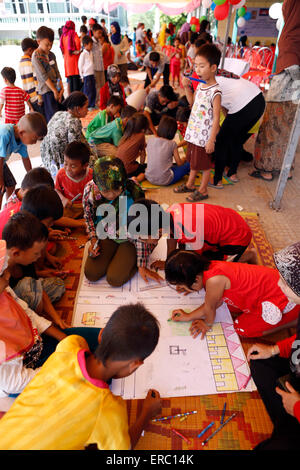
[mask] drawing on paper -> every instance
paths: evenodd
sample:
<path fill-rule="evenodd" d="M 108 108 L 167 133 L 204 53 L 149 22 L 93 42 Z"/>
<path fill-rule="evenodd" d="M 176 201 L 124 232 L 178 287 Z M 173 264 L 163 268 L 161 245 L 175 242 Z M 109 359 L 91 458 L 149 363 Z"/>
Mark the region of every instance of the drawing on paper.
<path fill-rule="evenodd" d="M 95 312 L 85 312 L 84 314 L 83 312 L 81 323 L 86 326 L 95 326 L 97 317 L 97 313 Z"/>
<path fill-rule="evenodd" d="M 186 349 L 179 349 L 181 348 L 177 345 L 178 346 L 172 345 L 169 346 L 169 351 L 170 355 L 177 355 L 181 354 L 186 355 Z"/>

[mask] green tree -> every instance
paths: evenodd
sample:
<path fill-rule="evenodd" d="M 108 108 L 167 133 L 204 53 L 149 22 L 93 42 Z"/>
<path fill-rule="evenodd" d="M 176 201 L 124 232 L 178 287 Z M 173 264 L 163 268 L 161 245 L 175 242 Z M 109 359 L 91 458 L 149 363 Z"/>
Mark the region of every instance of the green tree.
<path fill-rule="evenodd" d="M 183 13 L 179 15 L 170 16 L 163 14 L 161 14 L 160 19 L 160 24 L 166 23 L 168 25 L 169 23 L 173 23 L 176 29 L 176 33 L 180 28 L 187 20 L 187 14 Z"/>
<path fill-rule="evenodd" d="M 136 28 L 138 23 L 144 23 L 145 25 L 145 30 L 149 29 L 153 31 L 154 30 L 155 22 L 155 8 L 152 8 L 152 9 L 146 12 L 147 13 L 137 14 L 128 14 L 128 18 L 129 30 L 132 33 L 135 26 Z"/>

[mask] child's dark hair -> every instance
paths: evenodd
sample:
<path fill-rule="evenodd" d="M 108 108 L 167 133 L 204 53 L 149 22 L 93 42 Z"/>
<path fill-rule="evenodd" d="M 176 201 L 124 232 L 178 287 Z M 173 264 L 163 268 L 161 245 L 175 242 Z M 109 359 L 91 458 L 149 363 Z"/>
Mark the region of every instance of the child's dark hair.
<path fill-rule="evenodd" d="M 93 41 L 91 37 L 87 35 L 83 37 L 82 42 L 83 47 L 89 45 L 87 44 L 93 43 Z"/>
<path fill-rule="evenodd" d="M 89 147 L 84 143 L 80 141 L 73 141 L 67 145 L 64 152 L 65 156 L 66 156 L 72 160 L 76 160 L 80 161 L 82 165 L 85 165 L 89 163 L 91 153 Z"/>
<path fill-rule="evenodd" d="M 87 17 L 84 15 L 80 17 L 82 18 L 81 19 L 83 23 L 87 21 Z"/>
<path fill-rule="evenodd" d="M 83 33 L 88 34 L 88 30 L 86 26 L 84 25 L 83 24 L 80 28 L 80 33 Z"/>
<path fill-rule="evenodd" d="M 158 137 L 161 137 L 169 140 L 173 140 L 175 136 L 177 129 L 177 124 L 176 119 L 170 116 L 164 115 L 161 119 L 159 124 L 158 126 L 157 133 Z"/>
<path fill-rule="evenodd" d="M 45 26 L 42 26 L 37 30 L 36 35 L 37 40 L 40 40 L 47 39 L 51 42 L 53 43 L 54 39 L 54 32 L 52 29 Z"/>
<path fill-rule="evenodd" d="M 170 253 L 166 260 L 165 269 L 166 280 L 171 284 L 176 285 L 184 285 L 191 289 L 196 280 L 197 275 L 201 274 L 209 268 L 210 263 L 211 262 L 197 252 L 177 249 Z"/>
<path fill-rule="evenodd" d="M 31 248 L 35 242 L 40 242 L 48 240 L 48 229 L 37 217 L 25 211 L 21 210 L 10 218 L 4 227 L 2 234 L 2 239 L 6 241 L 7 249 L 13 248 L 18 248 L 23 251 Z"/>
<path fill-rule="evenodd" d="M 26 114 L 22 117 L 18 123 L 18 127 L 21 129 L 23 126 L 27 129 L 26 130 L 35 134 L 40 141 L 43 138 L 47 135 L 47 123 L 44 116 L 40 113 L 34 111 Z"/>
<path fill-rule="evenodd" d="M 41 221 L 46 219 L 51 218 L 55 221 L 59 219 L 63 216 L 63 205 L 59 196 L 55 190 L 44 185 L 40 185 L 33 188 L 28 191 L 24 196 L 22 203 L 21 210 L 27 211 L 32 214 L 36 217 Z"/>
<path fill-rule="evenodd" d="M 5 67 L 1 70 L 1 74 L 4 80 L 5 78 L 9 83 L 14 84 L 16 79 L 16 73 L 14 69 L 10 67 Z"/>
<path fill-rule="evenodd" d="M 38 48 L 38 46 L 37 41 L 31 38 L 27 37 L 28 38 L 24 38 L 21 43 L 21 47 L 23 52 L 27 51 L 29 49 L 34 49 L 34 50 Z"/>
<path fill-rule="evenodd" d="M 163 230 L 163 232 L 168 234 L 172 239 L 174 236 L 174 222 L 172 214 L 164 210 L 159 203 L 150 199 L 141 198 L 135 201 L 131 206 L 128 213 L 127 220 L 128 232 L 133 239 L 140 237 L 142 238 L 147 237 L 155 238 L 159 230 Z M 141 220 L 141 216 L 145 213 L 144 208 L 147 210 L 146 220 Z"/>
<path fill-rule="evenodd" d="M 51 175 L 46 169 L 41 167 L 38 167 L 31 170 L 27 173 L 26 174 L 22 181 L 21 185 L 21 189 L 24 190 L 31 189 L 36 186 L 45 185 L 53 189 L 54 189 L 54 183 L 53 179 Z"/>
<path fill-rule="evenodd" d="M 99 23 L 95 23 L 92 27 L 92 31 L 94 32 L 98 30 L 101 30 L 103 33 L 103 28 Z"/>
<path fill-rule="evenodd" d="M 203 32 L 199 34 L 199 39 L 205 40 L 204 41 L 205 43 L 209 43 L 212 44 L 213 40 L 212 35 L 207 32 Z"/>
<path fill-rule="evenodd" d="M 159 337 L 159 325 L 158 320 L 140 303 L 120 306 L 113 314 L 103 330 L 100 343 L 95 352 L 95 357 L 105 365 L 108 360 L 113 361 L 145 360 L 154 350 L 157 345 Z"/>
<path fill-rule="evenodd" d="M 127 105 L 126 106 L 122 108 L 121 113 L 121 117 L 122 119 L 126 118 L 130 118 L 134 114 L 137 112 L 136 108 L 132 107 L 134 106 Z"/>
<path fill-rule="evenodd" d="M 130 83 L 129 80 L 128 76 L 124 75 L 122 75 L 120 79 L 121 84 L 122 83 L 126 83 L 128 84 Z"/>
<path fill-rule="evenodd" d="M 176 101 L 178 98 L 178 94 L 177 96 L 173 89 L 170 85 L 163 85 L 159 90 L 159 94 L 163 97 L 168 99 L 170 101 Z"/>
<path fill-rule="evenodd" d="M 189 119 L 191 111 L 191 110 L 189 107 L 185 107 L 181 106 L 177 109 L 176 116 L 176 121 L 183 122 L 187 123 Z"/>
<path fill-rule="evenodd" d="M 114 106 L 118 106 L 122 107 L 123 105 L 123 99 L 119 98 L 121 97 L 116 95 L 111 95 L 107 103 L 107 106 L 113 105 Z"/>
<path fill-rule="evenodd" d="M 122 144 L 134 134 L 137 134 L 147 130 L 149 126 L 149 123 L 147 117 L 142 113 L 136 113 L 131 117 L 130 117 L 125 127 L 123 136 L 122 137 L 118 145 Z"/>
<path fill-rule="evenodd" d="M 158 63 L 160 59 L 160 54 L 157 52 L 151 52 L 149 56 L 149 60 L 154 62 Z"/>
<path fill-rule="evenodd" d="M 198 49 L 205 44 L 206 44 L 206 43 L 205 39 L 201 38 L 198 38 L 196 42 L 195 43 L 195 47 Z"/>
<path fill-rule="evenodd" d="M 88 101 L 88 97 L 83 93 L 79 91 L 74 91 L 63 101 L 62 106 L 65 110 L 77 108 L 75 107 L 83 107 L 86 103 Z"/>
<path fill-rule="evenodd" d="M 210 65 L 214 65 L 218 66 L 220 62 L 221 56 L 221 52 L 218 47 L 213 44 L 205 44 L 199 48 L 196 54 L 196 58 L 198 56 L 206 58 Z"/>
<path fill-rule="evenodd" d="M 190 43 L 193 44 L 195 43 L 198 38 L 199 34 L 198 36 L 198 33 L 194 32 L 192 32 L 190 38 Z"/>

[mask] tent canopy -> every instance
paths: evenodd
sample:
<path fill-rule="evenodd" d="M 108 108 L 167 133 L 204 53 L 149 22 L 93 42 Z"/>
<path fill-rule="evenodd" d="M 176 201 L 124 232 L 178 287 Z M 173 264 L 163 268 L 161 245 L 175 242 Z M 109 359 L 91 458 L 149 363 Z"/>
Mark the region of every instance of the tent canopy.
<path fill-rule="evenodd" d="M 133 0 L 133 2 L 126 0 L 120 0 L 117 2 L 111 2 L 99 0 L 72 0 L 73 5 L 78 8 L 84 8 L 91 11 L 101 12 L 103 8 L 104 12 L 109 12 L 120 6 L 125 7 L 128 11 L 136 13 L 143 13 L 149 10 L 154 6 L 156 6 L 164 13 L 168 15 L 177 15 L 183 13 L 188 13 L 199 7 L 202 1 L 203 0 L 171 0 L 173 1 L 165 0 L 159 0 L 158 3 L 153 3 L 148 0 Z"/>

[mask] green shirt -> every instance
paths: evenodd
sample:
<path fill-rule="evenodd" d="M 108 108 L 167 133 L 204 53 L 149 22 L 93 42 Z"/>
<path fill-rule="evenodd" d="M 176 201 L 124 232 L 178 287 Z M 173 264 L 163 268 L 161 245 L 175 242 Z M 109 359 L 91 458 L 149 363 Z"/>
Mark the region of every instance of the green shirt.
<path fill-rule="evenodd" d="M 100 128 L 96 128 L 93 132 L 89 134 L 88 141 L 97 145 L 104 143 L 110 143 L 116 146 L 118 146 L 120 140 L 123 135 L 123 126 L 121 118 L 117 118 L 111 122 Z"/>
<path fill-rule="evenodd" d="M 112 120 L 111 116 L 107 113 L 106 109 L 102 110 L 101 110 L 89 124 L 86 131 L 86 139 L 89 140 L 89 136 L 96 130 L 103 127 L 108 124 Z"/>

